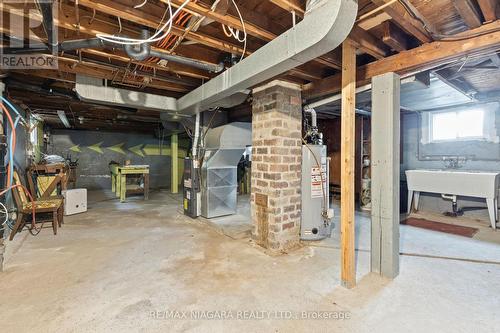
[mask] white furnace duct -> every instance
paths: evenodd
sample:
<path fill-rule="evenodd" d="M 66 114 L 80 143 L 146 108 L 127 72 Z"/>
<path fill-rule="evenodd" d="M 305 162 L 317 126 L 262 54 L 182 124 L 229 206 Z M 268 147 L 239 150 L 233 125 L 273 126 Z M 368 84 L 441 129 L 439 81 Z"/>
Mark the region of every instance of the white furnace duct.
<path fill-rule="evenodd" d="M 220 216 L 235 214 L 237 209 L 237 166 L 247 146 L 252 145 L 252 140 L 251 123 L 235 122 L 215 128 L 209 131 L 205 139 L 205 152 L 201 169 L 201 215 L 206 218 L 212 218 Z"/>

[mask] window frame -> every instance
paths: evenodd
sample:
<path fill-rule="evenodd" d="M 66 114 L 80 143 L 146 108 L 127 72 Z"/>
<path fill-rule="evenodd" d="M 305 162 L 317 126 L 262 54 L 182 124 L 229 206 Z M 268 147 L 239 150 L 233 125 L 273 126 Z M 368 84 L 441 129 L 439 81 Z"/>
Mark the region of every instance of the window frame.
<path fill-rule="evenodd" d="M 486 115 L 484 110 L 478 109 L 464 109 L 460 110 L 456 110 L 452 111 L 448 110 L 444 111 L 433 111 L 429 112 L 428 122 L 429 130 L 428 134 L 429 138 L 429 143 L 448 143 L 453 142 L 476 141 L 487 141 L 488 137 L 486 132 L 485 125 Z M 437 114 L 454 113 L 457 117 L 459 113 L 465 112 L 469 112 L 474 111 L 481 112 L 483 117 L 482 122 L 483 122 L 482 127 L 482 134 L 479 136 L 473 136 L 459 137 L 457 132 L 455 138 L 449 139 L 434 139 L 434 116 Z"/>

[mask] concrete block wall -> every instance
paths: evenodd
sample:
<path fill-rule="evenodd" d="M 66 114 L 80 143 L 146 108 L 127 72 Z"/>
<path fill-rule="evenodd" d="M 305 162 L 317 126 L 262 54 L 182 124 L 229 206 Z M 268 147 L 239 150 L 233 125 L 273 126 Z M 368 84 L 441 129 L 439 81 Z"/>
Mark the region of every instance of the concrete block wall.
<path fill-rule="evenodd" d="M 150 165 L 150 188 L 170 188 L 170 182 L 171 156 L 160 156 L 143 154 L 144 156 L 139 155 L 129 149 L 138 152 L 137 148 L 146 145 L 159 147 L 161 141 L 152 134 L 108 132 L 100 131 L 58 130 L 53 130 L 48 148 L 48 154 L 57 154 L 65 157 L 70 154 L 73 160 L 79 159 L 77 187 L 86 188 L 92 190 L 111 189 L 111 181 L 109 163 L 113 161 L 123 164 L 126 160 L 130 160 L 132 164 Z M 122 143 L 124 154 L 108 149 Z M 168 138 L 163 141 L 162 147 L 170 149 L 170 142 Z M 90 149 L 94 145 L 99 145 L 103 153 Z M 182 173 L 183 161 L 179 158 L 179 168 Z M 72 151 L 76 146 L 80 152 Z"/>
<path fill-rule="evenodd" d="M 297 246 L 299 241 L 301 210 L 301 131 L 302 127 L 301 92 L 299 87 L 288 83 L 274 81 L 267 85 L 259 88 L 253 92 L 252 139 L 253 143 L 252 162 L 252 186 L 251 205 L 253 228 L 253 239 L 260 245 L 272 251 L 280 252 Z"/>

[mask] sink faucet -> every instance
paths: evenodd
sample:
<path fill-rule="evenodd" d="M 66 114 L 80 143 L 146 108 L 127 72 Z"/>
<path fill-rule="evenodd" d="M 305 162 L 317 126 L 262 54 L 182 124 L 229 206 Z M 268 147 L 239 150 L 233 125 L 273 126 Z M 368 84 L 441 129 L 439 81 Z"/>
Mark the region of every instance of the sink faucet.
<path fill-rule="evenodd" d="M 443 157 L 443 162 L 446 169 L 457 169 L 462 168 L 465 163 L 467 162 L 467 158 L 465 157 L 455 156 L 451 156 L 449 157 Z"/>

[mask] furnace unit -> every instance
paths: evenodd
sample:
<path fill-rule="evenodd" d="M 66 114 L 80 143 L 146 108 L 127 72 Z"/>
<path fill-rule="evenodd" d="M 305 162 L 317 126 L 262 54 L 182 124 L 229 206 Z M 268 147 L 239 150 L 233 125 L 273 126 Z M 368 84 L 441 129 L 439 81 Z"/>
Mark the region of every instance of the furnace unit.
<path fill-rule="evenodd" d="M 204 153 L 201 165 L 201 176 L 200 180 L 201 190 L 201 215 L 206 218 L 211 218 L 228 215 L 235 214 L 237 210 L 237 192 L 238 188 L 237 179 L 237 166 L 247 146 L 251 146 L 252 140 L 251 123 L 235 122 L 209 130 L 205 138 Z"/>

